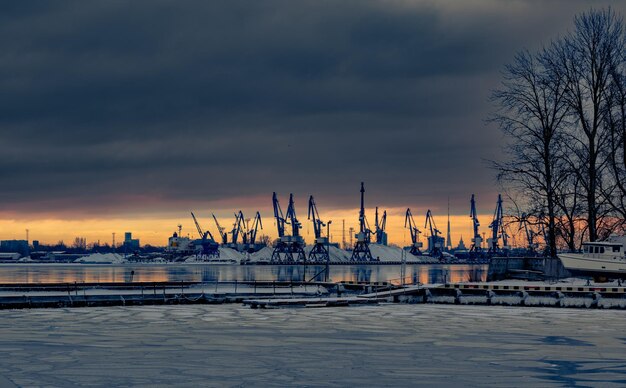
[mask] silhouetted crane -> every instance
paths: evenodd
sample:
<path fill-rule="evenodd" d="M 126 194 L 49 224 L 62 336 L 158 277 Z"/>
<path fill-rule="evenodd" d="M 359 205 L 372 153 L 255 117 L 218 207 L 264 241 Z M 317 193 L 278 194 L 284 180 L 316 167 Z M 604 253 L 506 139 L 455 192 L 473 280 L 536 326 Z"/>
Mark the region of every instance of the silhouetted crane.
<path fill-rule="evenodd" d="M 416 256 L 422 255 L 420 248 L 424 245 L 419 241 L 419 235 L 421 232 L 417 227 L 414 221 L 410 208 L 407 208 L 405 216 L 405 225 L 404 223 L 405 228 L 408 228 L 411 236 L 412 243 L 410 253 Z"/>
<path fill-rule="evenodd" d="M 355 244 L 351 258 L 352 261 L 373 261 L 373 259 L 369 247 L 371 231 L 367 223 L 364 206 L 364 193 L 365 191 L 363 182 L 361 182 L 361 203 L 359 215 L 359 233 L 355 235 L 357 240 Z"/>
<path fill-rule="evenodd" d="M 387 234 L 385 230 L 386 228 L 386 222 L 387 214 L 385 209 L 379 223 L 378 211 L 378 207 L 376 207 L 375 214 L 375 226 L 376 244 L 387 245 Z"/>
<path fill-rule="evenodd" d="M 328 240 L 329 236 L 322 237 L 322 228 L 327 225 L 320 219 L 317 207 L 313 196 L 311 195 L 309 199 L 308 214 L 308 219 L 312 221 L 314 229 L 315 238 L 313 247 L 309 254 L 309 261 L 318 262 L 328 262 L 330 259 L 328 248 Z"/>
<path fill-rule="evenodd" d="M 438 235 L 442 232 L 437 229 L 430 209 L 429 208 L 426 215 L 425 228 L 429 228 L 430 234 L 428 239 L 429 243 L 429 253 L 431 256 L 441 258 L 443 255 L 442 249 L 444 244 L 444 239 Z"/>
<path fill-rule="evenodd" d="M 226 245 L 228 241 L 227 236 L 227 232 L 225 232 L 225 228 L 221 227 L 215 215 L 213 213 L 212 216 L 214 220 L 219 233 L 222 240 L 222 244 Z"/>
<path fill-rule="evenodd" d="M 287 211 L 284 216 L 275 192 L 273 192 L 273 199 L 274 215 L 276 219 L 279 238 L 273 250 L 271 262 L 293 262 L 298 261 L 305 262 L 306 258 L 304 251 L 304 240 L 299 234 L 301 225 L 296 216 L 295 205 L 293 194 L 291 194 Z M 292 225 L 292 236 L 285 235 L 285 224 Z"/>
<path fill-rule="evenodd" d="M 479 232 L 479 228 L 480 224 L 477 217 L 477 212 L 475 202 L 475 197 L 473 193 L 471 197 L 470 208 L 470 217 L 472 218 L 473 228 L 473 236 L 471 240 L 470 257 L 476 257 L 482 255 L 482 238 Z"/>
<path fill-rule="evenodd" d="M 192 211 L 191 214 L 199 235 L 201 239 L 202 255 L 210 256 L 219 257 L 219 244 L 215 242 L 213 235 L 211 234 L 209 230 L 203 231 L 196 218 Z"/>

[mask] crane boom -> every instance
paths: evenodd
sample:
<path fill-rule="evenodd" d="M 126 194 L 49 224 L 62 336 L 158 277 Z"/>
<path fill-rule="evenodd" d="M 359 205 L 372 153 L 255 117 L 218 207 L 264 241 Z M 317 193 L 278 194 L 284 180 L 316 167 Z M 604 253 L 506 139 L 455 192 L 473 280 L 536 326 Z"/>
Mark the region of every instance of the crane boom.
<path fill-rule="evenodd" d="M 203 231 L 203 230 L 199 224 L 193 212 L 191 212 L 192 217 L 198 232 L 201 238 L 205 240 L 207 236 L 211 238 L 210 239 L 214 241 L 214 237 L 213 236 L 210 232 L 209 230 Z"/>
<path fill-rule="evenodd" d="M 225 244 L 227 243 L 227 233 L 226 233 L 224 228 L 220 226 L 220 225 L 215 215 L 212 212 L 212 216 L 214 220 L 219 233 L 222 239 L 222 243 Z"/>
<path fill-rule="evenodd" d="M 407 208 L 405 216 L 405 228 L 408 228 L 411 236 L 412 244 L 410 251 L 411 254 L 416 255 L 421 255 L 420 249 L 422 245 L 419 241 L 419 235 L 421 232 L 417 227 L 412 215 L 410 208 Z"/>
<path fill-rule="evenodd" d="M 244 217 L 242 212 L 241 209 L 238 213 L 234 213 L 235 217 L 235 223 L 233 224 L 232 235 L 232 242 L 233 244 L 237 244 L 238 237 L 241 232 L 243 236 L 244 234 L 245 236 L 245 226 Z M 246 243 L 246 241 L 243 242 Z"/>
<path fill-rule="evenodd" d="M 202 238 L 204 237 L 204 233 L 199 224 L 193 212 L 191 212 L 191 215 L 192 217 L 198 232 L 198 233 L 201 239 Z"/>
<path fill-rule="evenodd" d="M 409 229 L 411 236 L 412 243 L 415 244 L 417 243 L 419 239 L 419 235 L 421 232 L 416 226 L 410 208 L 407 208 L 405 216 L 405 222 L 404 226 Z"/>
<path fill-rule="evenodd" d="M 249 232 L 250 237 L 249 238 L 250 244 L 255 244 L 257 234 L 259 226 L 262 230 L 263 228 L 260 213 L 257 211 L 254 219 L 252 225 L 252 227 Z"/>
<path fill-rule="evenodd" d="M 273 204 L 274 216 L 276 220 L 278 233 L 278 237 L 280 238 L 284 237 L 284 233 L 285 223 L 286 221 L 279 203 L 276 192 L 274 192 L 273 195 Z"/>
<path fill-rule="evenodd" d="M 313 196 L 311 195 L 309 199 L 308 215 L 308 219 L 312 221 L 314 228 L 314 234 L 316 239 L 322 238 L 322 228 L 327 225 L 320 219 L 318 210 Z"/>
<path fill-rule="evenodd" d="M 289 204 L 285 215 L 292 227 L 292 236 L 294 237 L 299 236 L 299 229 L 302 227 L 299 221 L 297 220 L 295 208 L 295 203 L 293 198 L 293 194 L 290 194 Z"/>

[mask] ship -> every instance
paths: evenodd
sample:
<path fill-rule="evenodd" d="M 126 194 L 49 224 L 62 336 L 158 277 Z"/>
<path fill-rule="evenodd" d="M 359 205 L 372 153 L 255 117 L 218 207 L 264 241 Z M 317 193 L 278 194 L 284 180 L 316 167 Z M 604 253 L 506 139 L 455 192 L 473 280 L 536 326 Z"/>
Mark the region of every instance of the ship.
<path fill-rule="evenodd" d="M 626 279 L 626 236 L 619 236 L 611 235 L 607 241 L 595 242 L 584 242 L 582 248 L 583 253 L 562 253 L 557 255 L 565 268 L 574 275 L 597 277 Z"/>

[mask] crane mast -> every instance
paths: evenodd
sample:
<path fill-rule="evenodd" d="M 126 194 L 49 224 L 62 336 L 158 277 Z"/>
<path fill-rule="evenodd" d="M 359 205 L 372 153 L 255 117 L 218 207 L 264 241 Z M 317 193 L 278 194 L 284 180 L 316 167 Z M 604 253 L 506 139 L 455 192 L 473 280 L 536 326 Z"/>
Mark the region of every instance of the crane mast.
<path fill-rule="evenodd" d="M 481 254 L 482 250 L 482 238 L 479 232 L 479 228 L 480 224 L 477 217 L 477 212 L 475 202 L 475 197 L 472 193 L 470 204 L 470 218 L 472 219 L 473 227 L 473 236 L 471 240 L 470 257 L 473 257 Z"/>
<path fill-rule="evenodd" d="M 493 220 L 489 227 L 491 230 L 491 237 L 487 240 L 489 247 L 489 253 L 493 255 L 500 253 L 505 255 L 508 248 L 508 237 L 506 233 L 504 228 L 503 215 L 503 211 L 501 194 L 499 193 L 496 208 L 494 214 Z M 503 244 L 500 248 L 499 242 L 500 237 Z"/>
<path fill-rule="evenodd" d="M 359 226 L 359 233 L 355 235 L 357 240 L 352 252 L 351 261 L 373 261 L 373 259 L 369 247 L 371 230 L 368 227 L 365 215 L 364 200 L 364 193 L 365 191 L 363 182 L 361 182 L 360 199 Z"/>
<path fill-rule="evenodd" d="M 302 227 L 300 222 L 298 221 L 296 216 L 295 205 L 293 197 L 293 194 L 290 194 L 289 204 L 287 209 L 286 216 L 288 222 L 292 227 L 292 236 L 294 237 L 299 236 L 299 231 Z"/>
<path fill-rule="evenodd" d="M 378 211 L 378 207 L 376 207 L 375 214 L 375 227 L 376 243 L 378 244 L 387 245 L 387 234 L 385 230 L 386 228 L 386 222 L 387 214 L 385 209 L 379 223 Z"/>

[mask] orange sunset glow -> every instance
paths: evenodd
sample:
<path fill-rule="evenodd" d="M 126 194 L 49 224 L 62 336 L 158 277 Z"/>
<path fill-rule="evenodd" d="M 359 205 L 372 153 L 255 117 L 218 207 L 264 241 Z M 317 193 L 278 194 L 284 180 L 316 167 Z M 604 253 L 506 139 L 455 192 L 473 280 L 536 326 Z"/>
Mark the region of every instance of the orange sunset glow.
<path fill-rule="evenodd" d="M 0 228 L 3 232 L 3 239 L 25 239 L 27 228 L 29 232 L 29 239 L 51 244 L 60 241 L 70 244 L 76 236 L 85 237 L 88 243 L 112 244 L 112 233 L 116 232 L 116 241 L 119 246 L 125 232 L 132 232 L 134 238 L 139 238 L 142 245 L 164 246 L 179 224 L 183 225 L 183 235 L 197 238 L 197 233 L 190 215 L 182 211 L 180 217 L 166 216 L 148 216 L 137 218 L 50 219 L 24 221 L 13 219 L 0 219 Z M 332 242 L 342 242 L 342 220 L 345 220 L 346 239 L 349 243 L 349 227 L 358 228 L 358 209 L 323 212 L 319 213 L 323 221 L 332 220 L 330 231 Z M 387 230 L 389 243 L 401 246 L 409 245 L 411 241 L 408 230 L 404 228 L 405 208 L 401 209 L 387 209 Z M 450 215 L 452 243 L 455 247 L 462 236 L 467 247 L 472 235 L 472 220 L 466 215 Z M 302 226 L 301 233 L 308 244 L 313 241 L 313 228 L 303 209 L 298 216 Z M 275 238 L 277 234 L 274 218 L 267 212 L 262 214 L 264 228 L 259 233 Z M 202 227 L 216 234 L 217 230 L 209 213 L 196 212 Z M 422 232 L 421 238 L 430 234 L 424 227 L 424 211 L 416 208 L 413 212 L 415 221 Z M 446 236 L 447 224 L 447 215 L 440 214 L 435 216 L 436 227 Z M 216 214 L 223 227 L 231 227 L 233 217 L 224 212 L 221 217 Z M 481 233 L 487 231 L 486 227 L 491 221 L 492 215 L 484 214 L 479 217 L 481 222 Z M 366 214 L 370 227 L 374 230 L 374 213 L 371 209 Z M 252 211 L 246 214 L 252 215 Z"/>

